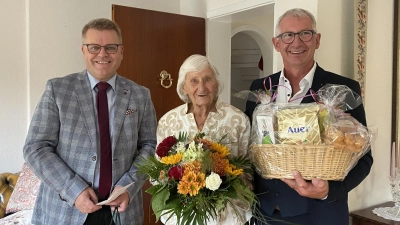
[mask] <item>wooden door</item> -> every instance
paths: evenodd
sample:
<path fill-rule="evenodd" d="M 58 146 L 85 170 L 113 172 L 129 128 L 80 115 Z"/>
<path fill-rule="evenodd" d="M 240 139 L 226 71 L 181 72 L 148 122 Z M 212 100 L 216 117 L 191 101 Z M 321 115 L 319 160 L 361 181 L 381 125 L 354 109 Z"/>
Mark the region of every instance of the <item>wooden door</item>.
<path fill-rule="evenodd" d="M 200 54 L 205 55 L 205 19 L 201 18 L 179 15 L 116 5 L 113 5 L 112 16 L 114 21 L 120 26 L 122 34 L 124 49 L 124 58 L 118 71 L 119 74 L 136 82 L 150 89 L 153 103 L 155 107 L 158 119 L 171 109 L 183 104 L 182 100 L 178 97 L 176 90 L 176 83 L 178 79 L 178 74 L 180 66 L 187 57 L 193 54 Z M 155 223 L 155 217 L 152 212 L 150 202 L 151 196 L 143 191 L 145 218 L 144 224 L 161 224 L 160 222 Z M 165 70 L 170 74 L 173 80 L 170 88 L 166 88 L 161 85 L 160 78 L 160 73 Z M 150 185 L 147 181 L 143 188 L 145 191 Z M 163 81 L 165 86 L 169 86 L 169 81 Z"/>

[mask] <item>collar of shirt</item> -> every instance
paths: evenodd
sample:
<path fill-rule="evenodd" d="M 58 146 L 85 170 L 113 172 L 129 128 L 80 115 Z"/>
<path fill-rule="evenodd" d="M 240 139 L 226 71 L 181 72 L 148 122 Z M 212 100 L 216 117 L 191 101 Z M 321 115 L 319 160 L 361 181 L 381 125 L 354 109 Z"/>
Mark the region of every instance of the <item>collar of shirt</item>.
<path fill-rule="evenodd" d="M 99 81 L 96 79 L 87 71 L 88 76 L 90 83 L 92 91 L 93 90 L 95 86 L 96 86 Z M 107 81 L 107 83 L 111 85 L 112 88 L 115 92 L 115 86 L 116 76 L 117 74 L 114 75 L 114 76 Z"/>
<path fill-rule="evenodd" d="M 316 62 L 314 62 L 314 64 L 312 68 L 300 82 L 300 91 L 298 92 L 293 96 L 292 95 L 292 89 L 290 83 L 290 81 L 286 78 L 284 74 L 284 70 L 282 70 L 280 76 L 279 81 L 279 85 L 277 89 L 277 97 L 276 102 L 279 103 L 288 103 L 290 99 L 291 101 L 289 102 L 300 104 L 305 95 L 306 95 L 312 84 L 316 68 Z"/>

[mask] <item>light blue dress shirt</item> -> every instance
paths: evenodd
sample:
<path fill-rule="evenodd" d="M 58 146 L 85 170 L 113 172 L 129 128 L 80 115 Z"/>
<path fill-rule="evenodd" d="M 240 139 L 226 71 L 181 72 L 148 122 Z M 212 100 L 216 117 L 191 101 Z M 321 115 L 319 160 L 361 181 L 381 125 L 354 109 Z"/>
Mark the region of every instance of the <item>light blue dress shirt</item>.
<path fill-rule="evenodd" d="M 115 88 L 116 75 L 115 75 L 106 82 L 112 86 L 107 91 L 107 95 L 109 114 L 110 139 L 111 143 L 113 143 L 113 139 L 114 115 L 115 107 L 114 105 L 116 97 L 115 90 L 116 86 Z M 99 158 L 100 154 L 100 145 L 98 123 L 96 123 L 97 131 L 97 144 L 98 148 L 96 149 L 97 155 L 96 167 L 95 172 L 95 178 L 93 186 L 93 188 L 98 188 L 100 171 L 100 162 Z M 95 114 L 95 118 L 97 118 L 97 94 L 98 90 L 96 86 L 99 81 L 92 76 L 89 72 L 87 72 L 91 87 L 93 98 L 93 104 Z"/>

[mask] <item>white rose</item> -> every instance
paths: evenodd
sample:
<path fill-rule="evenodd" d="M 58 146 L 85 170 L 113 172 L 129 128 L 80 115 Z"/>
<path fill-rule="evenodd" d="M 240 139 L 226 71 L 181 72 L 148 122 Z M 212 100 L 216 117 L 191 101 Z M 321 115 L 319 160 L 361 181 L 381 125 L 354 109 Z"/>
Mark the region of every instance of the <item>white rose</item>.
<path fill-rule="evenodd" d="M 213 191 L 217 190 L 220 186 L 222 182 L 222 181 L 219 175 L 213 172 L 212 171 L 210 175 L 206 177 L 206 188 L 207 188 Z"/>

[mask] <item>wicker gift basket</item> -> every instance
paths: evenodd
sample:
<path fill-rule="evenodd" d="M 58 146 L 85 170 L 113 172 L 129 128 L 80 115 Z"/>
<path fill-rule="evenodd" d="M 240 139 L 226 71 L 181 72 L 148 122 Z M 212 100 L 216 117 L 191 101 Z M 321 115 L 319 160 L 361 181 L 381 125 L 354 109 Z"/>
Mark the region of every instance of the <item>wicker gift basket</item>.
<path fill-rule="evenodd" d="M 254 163 L 261 176 L 265 178 L 293 178 L 292 171 L 297 170 L 301 173 L 304 179 L 309 180 L 316 177 L 326 180 L 342 180 L 347 175 L 349 166 L 350 167 L 358 160 L 354 153 L 343 149 L 341 150 L 335 149 L 333 145 L 299 145 L 277 144 L 257 144 L 252 146 L 252 148 Z"/>
<path fill-rule="evenodd" d="M 252 142 L 249 151 L 257 172 L 264 178 L 293 178 L 292 170 L 298 170 L 305 179 L 320 178 L 326 180 L 343 180 L 358 161 L 370 148 L 372 133 L 363 125 L 342 110 L 337 109 L 338 103 L 331 101 L 349 101 L 343 91 L 353 94 L 346 86 L 336 85 L 330 85 L 325 88 L 323 87 L 319 93 L 320 104 L 315 103 L 307 104 L 260 104 L 253 113 Z M 326 94 L 329 99 L 323 99 Z"/>

